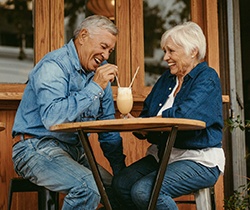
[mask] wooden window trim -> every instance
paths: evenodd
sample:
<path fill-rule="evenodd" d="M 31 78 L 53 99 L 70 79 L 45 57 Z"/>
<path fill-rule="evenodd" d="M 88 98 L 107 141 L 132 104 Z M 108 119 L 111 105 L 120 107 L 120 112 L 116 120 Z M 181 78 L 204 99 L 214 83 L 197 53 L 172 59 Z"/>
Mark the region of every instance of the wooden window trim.
<path fill-rule="evenodd" d="M 117 64 L 119 67 L 119 79 L 122 86 L 128 86 L 137 67 L 140 66 L 140 70 L 133 85 L 134 102 L 142 102 L 148 94 L 152 87 L 148 87 L 144 86 L 144 79 L 145 75 L 144 68 L 144 57 L 143 26 L 143 1 L 133 0 L 124 1 L 122 0 L 116 0 L 116 24 L 120 31 L 118 36 L 117 47 Z M 60 47 L 64 44 L 64 0 L 36 0 L 33 5 L 34 13 L 34 62 L 36 63 L 48 52 Z M 219 67 L 218 30 L 213 29 L 218 28 L 217 11 L 217 0 L 191 0 L 192 20 L 198 23 L 204 29 L 207 36 L 208 47 L 207 60 L 210 66 L 216 69 L 219 74 L 220 71 Z M 25 84 L 0 84 L 0 100 L 21 100 Z M 113 87 L 114 97 L 116 101 L 117 87 Z M 223 96 L 223 102 L 229 102 L 229 96 Z M 198 7 L 202 9 L 197 9 Z"/>

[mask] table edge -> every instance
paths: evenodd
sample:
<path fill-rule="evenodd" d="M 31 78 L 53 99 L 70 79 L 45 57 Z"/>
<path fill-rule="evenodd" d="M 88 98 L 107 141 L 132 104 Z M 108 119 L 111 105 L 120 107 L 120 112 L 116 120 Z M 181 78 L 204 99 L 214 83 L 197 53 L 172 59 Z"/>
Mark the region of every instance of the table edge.
<path fill-rule="evenodd" d="M 202 121 L 198 120 L 182 118 L 168 118 L 156 117 L 152 117 L 150 118 L 138 118 L 120 119 L 98 120 L 98 121 L 76 122 L 64 123 L 55 125 L 50 127 L 51 132 L 52 131 L 70 131 L 85 130 L 88 132 L 93 132 L 116 131 L 120 131 L 118 132 L 127 131 L 132 131 L 137 129 L 130 129 L 122 128 L 122 126 L 126 125 L 124 124 L 125 122 L 128 127 L 128 125 L 132 126 L 133 125 L 149 125 L 153 128 L 154 126 L 156 130 L 156 128 L 171 127 L 174 125 L 176 125 L 180 127 L 185 125 L 191 128 L 189 129 L 192 130 L 203 129 L 206 127 L 206 123 Z M 96 126 L 102 127 L 107 125 L 111 126 L 117 126 L 117 128 L 107 129 L 101 129 Z M 196 129 L 191 129 L 192 125 Z M 144 129 L 142 130 L 146 130 L 148 129 Z"/>

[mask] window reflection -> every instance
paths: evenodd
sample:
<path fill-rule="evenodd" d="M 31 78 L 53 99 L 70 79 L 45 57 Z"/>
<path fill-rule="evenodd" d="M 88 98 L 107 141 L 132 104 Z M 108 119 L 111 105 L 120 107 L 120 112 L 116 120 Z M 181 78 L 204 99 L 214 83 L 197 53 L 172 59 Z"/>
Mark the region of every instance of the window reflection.
<path fill-rule="evenodd" d="M 79 25 L 84 18 L 90 15 L 96 14 L 105 16 L 114 21 L 114 16 L 115 0 L 84 0 L 76 1 L 68 0 L 64 0 L 64 6 L 65 22 L 64 20 L 65 28 L 65 43 L 69 41 L 73 36 L 74 29 Z"/>
<path fill-rule="evenodd" d="M 167 67 L 167 63 L 163 59 L 164 53 L 160 47 L 160 43 L 161 35 L 168 29 L 179 23 L 184 22 L 190 19 L 190 0 L 144 0 L 143 3 L 144 25 L 144 45 L 145 67 L 145 85 L 150 86 L 154 85 L 159 76 L 165 71 Z"/>
<path fill-rule="evenodd" d="M 33 39 L 32 16 L 32 0 L 0 0 L 0 14 L 1 12 L 0 21 L 0 83 L 25 83 L 28 78 L 28 74 L 33 66 Z"/>
<path fill-rule="evenodd" d="M 102 15 L 107 17 L 112 20 L 114 20 L 115 10 L 115 0 L 87 0 L 86 2 L 86 6 L 88 10 L 92 12 L 94 14 Z"/>

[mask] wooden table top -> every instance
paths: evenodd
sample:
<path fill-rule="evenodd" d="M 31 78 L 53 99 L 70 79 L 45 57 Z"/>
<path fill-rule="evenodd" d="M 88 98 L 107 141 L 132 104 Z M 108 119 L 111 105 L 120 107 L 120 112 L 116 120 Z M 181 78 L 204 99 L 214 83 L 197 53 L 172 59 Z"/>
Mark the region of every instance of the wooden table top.
<path fill-rule="evenodd" d="M 4 130 L 5 128 L 5 123 L 1 122 L 0 123 L 0 131 Z"/>
<path fill-rule="evenodd" d="M 170 118 L 152 117 L 150 118 L 139 118 L 119 119 L 105 120 L 101 120 L 82 122 L 65 123 L 52 126 L 50 128 L 51 131 L 66 131 L 73 132 L 78 130 L 82 130 L 88 133 L 93 133 L 111 131 L 127 132 L 132 131 L 168 131 L 173 126 L 178 126 L 178 130 L 197 130 L 205 128 L 206 126 L 205 122 L 197 120 L 190 119 L 176 118 Z"/>

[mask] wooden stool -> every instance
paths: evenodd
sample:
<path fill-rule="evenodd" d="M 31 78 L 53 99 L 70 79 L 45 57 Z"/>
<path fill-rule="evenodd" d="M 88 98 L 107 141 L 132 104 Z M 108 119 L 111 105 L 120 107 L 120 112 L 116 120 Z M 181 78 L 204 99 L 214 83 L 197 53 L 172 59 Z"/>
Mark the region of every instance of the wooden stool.
<path fill-rule="evenodd" d="M 194 193 L 195 197 L 196 206 L 197 210 L 211 210 L 215 208 L 214 201 L 214 197 L 212 193 L 211 194 L 211 189 L 209 188 L 203 188 L 205 189 L 200 189 L 200 190 Z"/>
<path fill-rule="evenodd" d="M 17 178 L 12 178 L 10 182 L 9 192 L 8 199 L 8 210 L 11 210 L 12 196 L 13 193 L 16 192 L 38 192 L 38 209 L 41 210 L 53 210 L 51 209 L 58 210 L 59 208 L 59 193 L 50 191 L 47 189 L 43 187 L 37 185 L 29 181 L 29 180 L 19 177 Z"/>
<path fill-rule="evenodd" d="M 196 204 L 196 209 L 199 210 L 215 210 L 215 203 L 214 196 L 213 187 L 209 188 L 207 188 L 201 189 L 193 193 L 194 195 L 195 200 L 194 201 L 192 200 L 184 201 L 186 200 L 177 200 L 176 203 L 179 204 Z"/>

